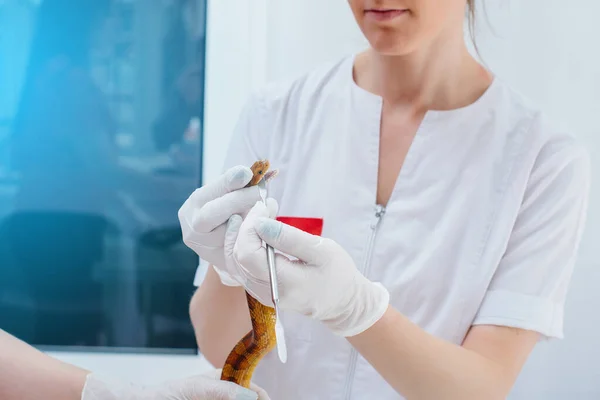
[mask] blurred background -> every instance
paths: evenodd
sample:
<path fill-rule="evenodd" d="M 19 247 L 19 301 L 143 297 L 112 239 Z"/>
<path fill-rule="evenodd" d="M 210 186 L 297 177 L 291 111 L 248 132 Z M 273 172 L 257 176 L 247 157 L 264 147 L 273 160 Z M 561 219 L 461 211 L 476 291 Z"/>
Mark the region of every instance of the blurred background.
<path fill-rule="evenodd" d="M 362 49 L 366 45 L 345 1 L 302 0 L 0 0 L 0 327 L 68 361 L 102 372 L 118 372 L 131 379 L 150 382 L 189 374 L 207 368 L 197 351 L 187 311 L 198 259 L 182 245 L 176 211 L 195 187 L 218 176 L 238 113 L 250 92 L 269 81 L 292 78 L 321 64 Z M 588 221 L 567 303 L 564 340 L 540 344 L 527 364 L 510 399 L 600 399 L 600 347 L 597 343 L 600 320 L 599 262 L 595 239 L 600 233 L 600 211 L 598 195 L 600 136 L 600 55 L 598 51 L 600 2 L 581 0 L 567 4 L 554 0 L 478 0 L 476 39 L 481 59 L 492 71 L 539 105 L 559 124 L 576 135 L 592 155 L 593 179 Z"/>
<path fill-rule="evenodd" d="M 196 346 L 187 311 L 197 259 L 182 243 L 176 210 L 201 182 L 203 102 L 205 57 L 205 2 L 196 0 L 148 1 L 105 0 L 15 0 L 0 2 L 0 88 L 0 327 L 34 345 L 60 346 L 179 350 L 196 353 Z"/>

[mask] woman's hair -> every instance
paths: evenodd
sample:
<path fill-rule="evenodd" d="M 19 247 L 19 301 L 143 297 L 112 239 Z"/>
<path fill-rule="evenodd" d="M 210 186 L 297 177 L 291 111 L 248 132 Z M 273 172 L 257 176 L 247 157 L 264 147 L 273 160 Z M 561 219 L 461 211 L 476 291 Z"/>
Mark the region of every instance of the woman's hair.
<path fill-rule="evenodd" d="M 470 18 L 473 18 L 474 9 L 474 5 L 475 1 L 473 0 L 467 0 L 467 4 L 470 14 Z"/>
<path fill-rule="evenodd" d="M 473 33 L 475 21 L 475 0 L 467 0 L 468 16 L 469 27 L 470 29 L 472 35 Z"/>
<path fill-rule="evenodd" d="M 479 51 L 477 45 L 475 37 L 476 10 L 475 1 L 477 0 L 467 0 L 467 10 L 468 14 L 467 16 L 470 36 L 474 47 L 479 56 Z"/>

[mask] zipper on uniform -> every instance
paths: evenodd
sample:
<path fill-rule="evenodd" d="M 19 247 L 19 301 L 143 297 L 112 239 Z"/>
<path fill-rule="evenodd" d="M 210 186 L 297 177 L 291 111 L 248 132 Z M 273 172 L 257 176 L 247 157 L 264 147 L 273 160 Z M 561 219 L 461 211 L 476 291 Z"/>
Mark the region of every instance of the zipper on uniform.
<path fill-rule="evenodd" d="M 385 206 L 377 205 L 374 217 L 370 225 L 371 230 L 367 246 L 362 273 L 367 278 L 370 270 L 373 247 L 378 227 L 382 218 L 385 213 Z M 358 353 L 352 346 L 346 381 L 344 388 L 344 395 L 343 399 L 350 400 L 351 393 L 356 367 L 358 357 Z"/>

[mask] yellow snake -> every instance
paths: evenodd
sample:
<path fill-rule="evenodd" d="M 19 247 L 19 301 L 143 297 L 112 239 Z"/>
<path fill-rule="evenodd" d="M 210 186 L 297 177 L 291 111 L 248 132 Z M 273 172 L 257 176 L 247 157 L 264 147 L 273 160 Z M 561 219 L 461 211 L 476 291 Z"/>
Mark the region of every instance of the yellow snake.
<path fill-rule="evenodd" d="M 222 369 L 221 380 L 230 381 L 249 389 L 254 370 L 262 358 L 274 348 L 276 344 L 275 329 L 275 309 L 264 305 L 247 293 L 246 297 L 251 319 L 252 330 L 245 335 L 235 346 L 228 356 Z M 253 177 L 246 187 L 255 186 L 263 179 L 269 179 L 273 172 L 268 172 L 270 165 L 268 160 L 261 160 L 254 163 L 251 167 L 253 173 Z"/>

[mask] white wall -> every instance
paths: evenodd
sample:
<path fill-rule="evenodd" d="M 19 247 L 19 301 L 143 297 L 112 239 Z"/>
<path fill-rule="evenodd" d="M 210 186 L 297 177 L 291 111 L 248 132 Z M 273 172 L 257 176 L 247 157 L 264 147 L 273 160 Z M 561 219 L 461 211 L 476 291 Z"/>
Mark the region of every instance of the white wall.
<path fill-rule="evenodd" d="M 500 1 L 485 0 L 488 15 L 497 36 L 485 28 L 486 18 L 481 14 L 478 44 L 484 60 L 497 74 L 536 102 L 561 124 L 573 131 L 588 148 L 593 157 L 594 178 L 588 224 L 567 304 L 565 340 L 538 346 L 515 388 L 512 399 L 543 400 L 600 398 L 600 346 L 596 344 L 600 327 L 600 291 L 595 289 L 600 281 L 600 270 L 593 238 L 600 235 L 600 208 L 598 204 L 600 169 L 596 156 L 600 150 L 600 53 L 597 41 L 600 37 L 600 25 L 595 21 L 600 13 L 600 3 L 595 0 L 580 0 L 568 3 L 556 0 Z M 237 115 L 250 90 L 260 87 L 266 80 L 286 78 L 303 72 L 321 63 L 360 49 L 365 44 L 344 1 L 300 0 L 211 0 L 209 10 L 208 77 L 205 136 L 205 180 L 212 180 L 218 175 Z M 137 380 L 149 374 L 161 378 L 161 371 L 141 358 L 125 356 L 130 362 L 120 372 Z M 63 355 L 81 364 L 114 372 L 113 358 Z M 195 357 L 184 361 L 168 356 L 168 376 L 185 374 L 198 365 Z M 138 373 L 131 372 L 135 365 Z"/>
<path fill-rule="evenodd" d="M 268 80 L 276 80 L 292 77 L 311 69 L 320 63 L 333 60 L 364 47 L 367 43 L 354 21 L 353 16 L 345 1 L 328 1 L 314 0 L 292 1 L 286 0 L 282 1 L 270 0 L 268 4 L 268 18 L 269 24 L 267 56 Z"/>
<path fill-rule="evenodd" d="M 267 30 L 269 25 L 267 21 L 267 0 L 208 0 L 207 55 L 205 104 L 203 180 L 210 180 L 218 176 L 222 169 L 226 150 L 239 113 L 250 93 L 265 84 L 267 73 Z"/>

